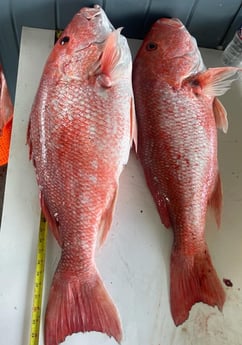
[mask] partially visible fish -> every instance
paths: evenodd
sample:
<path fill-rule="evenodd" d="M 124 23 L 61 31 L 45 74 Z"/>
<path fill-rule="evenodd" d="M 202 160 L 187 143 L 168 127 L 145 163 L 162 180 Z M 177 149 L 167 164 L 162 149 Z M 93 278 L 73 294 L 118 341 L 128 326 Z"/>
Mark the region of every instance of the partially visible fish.
<path fill-rule="evenodd" d="M 1 64 L 0 67 L 0 166 L 4 165 L 8 163 L 9 152 L 11 133 L 12 126 L 13 110 L 13 106 L 9 93 L 5 77 L 3 71 Z"/>
<path fill-rule="evenodd" d="M 217 306 L 221 311 L 225 300 L 225 292 L 212 264 L 204 234 L 206 221 L 207 206 L 213 207 L 218 227 L 220 225 L 222 198 L 221 179 L 218 171 L 217 152 L 217 135 L 216 126 L 226 132 L 228 127 L 226 111 L 216 96 L 224 94 L 228 89 L 233 79 L 228 79 L 240 71 L 235 68 L 211 68 L 206 70 L 195 40 L 178 19 L 168 19 L 164 18 L 155 22 L 145 39 L 135 59 L 133 69 L 133 82 L 138 128 L 138 154 L 144 169 L 146 180 L 154 199 L 162 221 L 166 227 L 172 227 L 174 234 L 170 268 L 170 300 L 172 316 L 176 325 L 183 323 L 188 317 L 192 305 L 201 301 L 213 306 Z"/>
<path fill-rule="evenodd" d="M 111 224 L 118 192 L 119 176 L 128 160 L 130 148 L 135 137 L 135 120 L 131 73 L 132 60 L 127 41 L 120 33 L 120 29 L 115 30 L 101 8 L 97 5 L 92 8 L 82 8 L 73 18 L 56 43 L 46 63 L 30 116 L 28 139 L 31 157 L 36 170 L 42 209 L 54 235 L 62 249 L 61 258 L 54 276 L 49 296 L 45 319 L 45 345 L 56 345 L 63 341 L 66 336 L 75 332 L 98 331 L 113 337 L 120 343 L 122 336 L 121 325 L 117 310 L 103 284 L 94 262 L 95 248 L 104 242 Z"/>

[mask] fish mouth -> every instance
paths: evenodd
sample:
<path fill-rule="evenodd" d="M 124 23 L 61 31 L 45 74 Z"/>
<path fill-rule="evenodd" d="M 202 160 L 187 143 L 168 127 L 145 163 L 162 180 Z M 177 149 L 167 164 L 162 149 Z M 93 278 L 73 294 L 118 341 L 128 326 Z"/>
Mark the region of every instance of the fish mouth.
<path fill-rule="evenodd" d="M 97 16 L 101 14 L 102 10 L 100 6 L 95 4 L 93 8 L 84 8 L 82 12 L 82 14 L 87 20 L 91 20 Z"/>
<path fill-rule="evenodd" d="M 176 29 L 180 29 L 184 28 L 184 26 L 182 22 L 177 18 L 162 18 L 158 20 L 158 23 L 161 24 L 167 25 Z"/>
<path fill-rule="evenodd" d="M 81 15 L 88 21 L 93 21 L 97 22 L 100 27 L 101 32 L 102 31 L 111 32 L 109 31 L 114 31 L 114 28 L 103 9 L 102 9 L 100 5 L 97 4 L 93 6 L 95 7 L 85 7 L 80 10 L 79 15 Z"/>

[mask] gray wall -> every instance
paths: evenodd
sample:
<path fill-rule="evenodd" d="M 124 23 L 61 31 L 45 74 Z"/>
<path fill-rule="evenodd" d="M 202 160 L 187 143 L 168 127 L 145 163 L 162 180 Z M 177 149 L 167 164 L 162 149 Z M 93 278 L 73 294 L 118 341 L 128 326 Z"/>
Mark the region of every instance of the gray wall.
<path fill-rule="evenodd" d="M 17 70 L 17 66 L 22 26 L 26 26 L 53 29 L 63 29 L 77 11 L 84 6 L 91 6 L 96 3 L 100 4 L 105 10 L 111 21 L 115 27 L 124 26 L 123 34 L 129 37 L 142 39 L 152 23 L 157 19 L 161 17 L 179 17 L 187 27 L 192 35 L 197 39 L 199 45 L 203 47 L 216 48 L 220 46 L 224 47 L 231 39 L 236 29 L 242 22 L 242 5 L 241 0 L 102 0 L 91 1 L 85 0 L 0 0 L 0 21 L 1 25 L 0 36 L 0 61 L 3 65 L 4 70 L 12 98 L 14 99 Z"/>

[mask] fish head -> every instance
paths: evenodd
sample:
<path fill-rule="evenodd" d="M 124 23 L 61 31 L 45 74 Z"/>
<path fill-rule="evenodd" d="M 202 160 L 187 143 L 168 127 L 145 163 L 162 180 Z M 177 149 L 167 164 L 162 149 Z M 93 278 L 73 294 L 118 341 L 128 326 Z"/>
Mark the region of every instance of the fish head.
<path fill-rule="evenodd" d="M 144 68 L 149 68 L 150 72 L 157 76 L 157 71 L 172 84 L 176 83 L 180 84 L 182 80 L 193 74 L 197 73 L 205 69 L 201 55 L 194 37 L 192 37 L 180 20 L 176 18 L 159 18 L 153 25 L 147 34 L 139 51 L 137 56 L 137 60 L 141 61 Z"/>
<path fill-rule="evenodd" d="M 75 14 L 75 15 L 71 21 L 67 26 L 57 41 L 48 59 L 47 65 L 52 69 L 55 77 L 58 75 L 61 78 L 67 77 L 68 78 L 81 78 L 83 75 L 83 71 L 88 69 L 88 64 L 92 64 L 95 59 L 99 56 L 103 45 L 109 35 L 114 29 L 102 8 L 98 4 L 93 7 L 85 7 Z"/>

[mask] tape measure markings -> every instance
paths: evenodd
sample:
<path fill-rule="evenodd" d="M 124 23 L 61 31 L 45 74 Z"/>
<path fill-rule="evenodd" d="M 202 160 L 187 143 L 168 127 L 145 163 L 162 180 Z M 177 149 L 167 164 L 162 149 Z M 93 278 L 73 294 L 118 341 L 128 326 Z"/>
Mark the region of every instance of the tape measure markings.
<path fill-rule="evenodd" d="M 42 213 L 40 219 L 39 232 L 38 243 L 36 260 L 36 264 L 34 284 L 34 290 L 32 308 L 31 326 L 30 341 L 30 345 L 38 345 L 39 341 L 39 335 L 41 315 L 42 299 L 43 286 L 44 276 L 45 263 L 46 249 L 46 245 L 47 231 L 48 225 Z"/>

